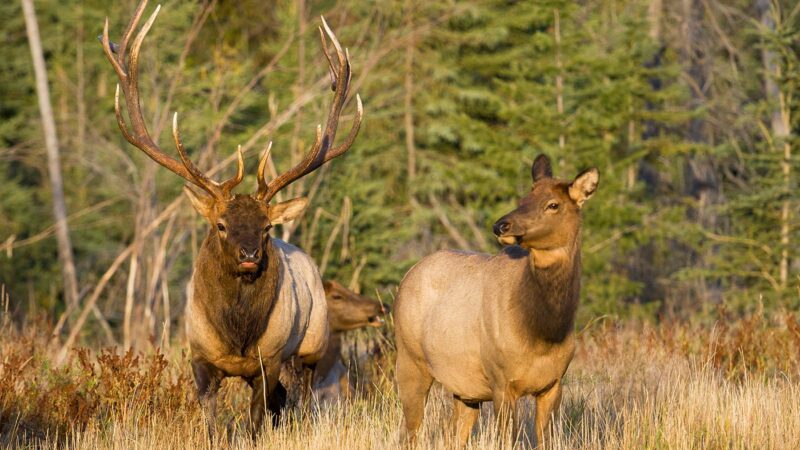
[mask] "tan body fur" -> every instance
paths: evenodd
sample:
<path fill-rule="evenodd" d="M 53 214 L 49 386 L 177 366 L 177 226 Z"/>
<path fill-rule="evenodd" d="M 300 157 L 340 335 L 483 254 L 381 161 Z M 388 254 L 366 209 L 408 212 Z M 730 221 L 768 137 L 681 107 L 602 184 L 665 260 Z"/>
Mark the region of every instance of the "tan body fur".
<path fill-rule="evenodd" d="M 551 178 L 549 159 L 540 155 L 533 167 L 534 183 L 530 193 L 520 201 L 520 206 L 496 222 L 494 230 L 502 243 L 513 244 L 496 255 L 449 251 L 441 251 L 426 257 L 410 270 L 401 283 L 394 307 L 398 355 L 396 375 L 406 423 L 407 437 L 412 440 L 422 421 L 425 399 L 433 381 L 439 381 L 454 397 L 453 429 L 461 444 L 466 443 L 478 415 L 480 402 L 493 401 L 500 426 L 511 425 L 515 435 L 519 427 L 515 404 L 521 396 L 532 395 L 536 398 L 536 441 L 541 444 L 550 416 L 560 401 L 562 379 L 575 352 L 573 329 L 580 288 L 580 207 L 593 193 L 597 185 L 597 169 L 584 172 L 571 183 Z"/>
<path fill-rule="evenodd" d="M 519 396 L 540 393 L 550 388 L 563 374 L 574 352 L 574 340 L 570 334 L 562 342 L 531 341 L 524 330 L 511 325 L 507 313 L 519 308 L 514 297 L 504 287 L 524 277 L 532 261 L 530 256 L 513 258 L 506 252 L 493 256 L 443 251 L 432 255 L 419 263 L 408 275 L 403 286 L 414 286 L 401 292 L 399 298 L 414 297 L 417 301 L 408 307 L 403 299 L 397 302 L 396 319 L 408 324 L 398 336 L 404 348 L 418 357 L 418 362 L 425 362 L 434 378 L 441 381 L 444 387 L 464 400 L 479 401 L 492 400 L 496 387 L 502 386 Z M 441 278 L 441 269 L 455 264 L 461 268 L 458 279 Z"/>

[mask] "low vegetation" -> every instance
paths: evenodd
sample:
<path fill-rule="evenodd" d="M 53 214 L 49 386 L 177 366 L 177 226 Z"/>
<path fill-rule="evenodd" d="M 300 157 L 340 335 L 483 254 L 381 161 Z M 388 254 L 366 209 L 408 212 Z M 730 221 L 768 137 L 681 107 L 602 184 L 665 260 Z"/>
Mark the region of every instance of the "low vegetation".
<path fill-rule="evenodd" d="M 717 321 L 712 325 L 624 323 L 604 318 L 590 324 L 579 334 L 577 354 L 565 378 L 564 400 L 554 424 L 553 448 L 800 448 L 800 327 L 796 314 L 787 312 L 769 315 L 756 313 L 736 322 L 725 321 L 726 311 L 719 310 Z M 0 351 L 0 446 L 92 448 L 208 448 L 201 410 L 195 398 L 187 355 L 177 341 L 172 352 L 119 353 L 113 350 L 74 349 L 64 367 L 54 367 L 48 343 L 50 325 L 41 320 L 17 327 L 7 315 L 3 318 Z M 396 448 L 402 416 L 393 381 L 394 352 L 391 325 L 383 334 L 376 330 L 349 336 L 350 371 L 358 386 L 354 395 L 335 406 L 308 413 L 293 408 L 279 426 L 252 442 L 247 431 L 249 390 L 241 380 L 226 380 L 221 393 L 220 438 L 235 448 Z M 448 448 L 452 445 L 440 430 L 450 415 L 451 402 L 442 388 L 433 388 L 419 444 L 419 448 Z M 481 418 L 469 444 L 470 448 L 511 448 L 509 436 L 498 436 L 491 426 L 491 408 L 484 406 Z M 527 433 L 533 433 L 530 419 Z"/>

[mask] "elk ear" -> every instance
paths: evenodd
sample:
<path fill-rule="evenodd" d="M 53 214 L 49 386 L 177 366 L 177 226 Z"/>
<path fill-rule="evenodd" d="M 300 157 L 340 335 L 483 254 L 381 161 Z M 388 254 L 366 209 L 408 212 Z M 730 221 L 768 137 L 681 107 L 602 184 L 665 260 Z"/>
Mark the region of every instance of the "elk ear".
<path fill-rule="evenodd" d="M 212 197 L 204 193 L 200 193 L 191 188 L 187 184 L 183 188 L 184 193 L 186 194 L 195 210 L 201 215 L 206 218 L 210 218 L 213 210 L 214 200 Z"/>
<path fill-rule="evenodd" d="M 582 171 L 569 186 L 569 195 L 572 200 L 576 202 L 578 208 L 581 208 L 584 202 L 592 196 L 596 190 L 599 182 L 599 171 L 595 167 Z"/>
<path fill-rule="evenodd" d="M 332 290 L 333 286 L 330 280 L 323 280 L 323 287 L 326 294 Z"/>
<path fill-rule="evenodd" d="M 531 173 L 532 175 L 532 179 L 534 183 L 542 179 L 547 178 L 552 178 L 552 170 L 550 160 L 545 154 L 539 154 L 536 158 L 533 164 Z"/>
<path fill-rule="evenodd" d="M 306 197 L 300 197 L 269 206 L 269 220 L 274 225 L 284 223 L 295 219 L 302 213 L 307 206 L 309 201 Z"/>

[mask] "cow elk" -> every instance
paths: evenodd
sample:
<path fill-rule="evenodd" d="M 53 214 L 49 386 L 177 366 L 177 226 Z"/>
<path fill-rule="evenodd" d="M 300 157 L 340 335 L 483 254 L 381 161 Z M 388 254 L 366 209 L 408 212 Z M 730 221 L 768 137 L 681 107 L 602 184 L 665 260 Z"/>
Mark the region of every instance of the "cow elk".
<path fill-rule="evenodd" d="M 343 392 L 346 396 L 350 391 L 350 385 L 347 376 L 347 369 L 342 359 L 342 340 L 344 332 L 369 327 L 381 327 L 385 324 L 383 316 L 389 312 L 389 306 L 354 292 L 334 280 L 324 280 L 323 282 L 328 310 L 330 337 L 327 350 L 317 365 L 314 386 L 316 397 L 322 403 L 338 399 Z"/>
<path fill-rule="evenodd" d="M 264 179 L 269 149 L 261 157 L 257 171 L 258 191 L 253 195 L 231 193 L 244 177 L 243 154 L 239 148 L 237 175 L 221 183 L 211 180 L 189 160 L 178 130 L 176 113 L 173 120 L 173 137 L 180 161 L 166 154 L 149 134 L 141 111 L 138 84 L 139 53 L 143 41 L 158 13 L 156 9 L 133 40 L 128 54 L 129 41 L 141 18 L 147 2 L 143 0 L 139 5 L 118 46 L 110 42 L 106 18 L 102 39 L 104 52 L 118 76 L 125 99 L 130 126 L 126 124 L 120 108 L 118 84 L 115 99 L 116 117 L 123 136 L 155 161 L 195 186 L 183 188 L 193 206 L 209 223 L 209 230 L 198 253 L 188 291 L 186 311 L 186 330 L 192 357 L 192 366 L 199 400 L 203 406 L 211 436 L 215 430 L 216 396 L 223 377 L 241 376 L 253 388 L 250 411 L 253 434 L 259 429 L 268 407 L 275 424 L 285 400 L 285 389 L 278 380 L 281 364 L 296 356 L 310 370 L 323 355 L 327 345 L 328 321 L 322 280 L 312 259 L 294 246 L 270 236 L 271 227 L 297 218 L 309 202 L 305 197 L 274 204 L 269 203 L 280 190 L 348 150 L 357 135 L 362 117 L 361 99 L 357 97 L 357 110 L 350 133 L 340 145 L 334 146 L 339 117 L 347 98 L 351 74 L 348 56 L 324 20 L 320 33 L 324 54 L 330 67 L 334 94 L 325 129 L 317 128 L 316 139 L 306 156 L 294 167 L 268 182 Z M 332 41 L 336 54 L 329 54 L 326 36 Z"/>
<path fill-rule="evenodd" d="M 496 255 L 449 251 L 440 251 L 423 259 L 409 271 L 401 283 L 395 305 L 395 321 L 398 353 L 396 375 L 405 421 L 407 439 L 412 441 L 422 421 L 425 400 L 433 380 L 438 381 L 453 394 L 454 406 L 452 426 L 459 442 L 465 445 L 478 415 L 481 402 L 492 401 L 500 430 L 510 423 L 515 437 L 520 426 L 515 404 L 521 396 L 533 395 L 536 402 L 535 428 L 537 443 L 541 443 L 551 415 L 560 402 L 562 378 L 574 354 L 574 319 L 579 299 L 581 262 L 580 251 L 581 207 L 597 188 L 599 175 L 595 168 L 581 172 L 572 182 L 553 178 L 549 158 L 540 154 L 532 166 L 533 183 L 530 192 L 520 200 L 518 208 L 498 220 L 492 228 L 500 243 L 510 245 Z"/>

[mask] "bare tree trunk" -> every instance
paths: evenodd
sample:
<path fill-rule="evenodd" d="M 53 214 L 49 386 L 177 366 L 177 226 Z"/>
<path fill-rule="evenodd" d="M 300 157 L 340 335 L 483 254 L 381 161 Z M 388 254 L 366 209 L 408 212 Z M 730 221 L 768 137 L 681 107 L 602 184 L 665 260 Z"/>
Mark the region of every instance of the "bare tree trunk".
<path fill-rule="evenodd" d="M 66 300 L 68 305 L 76 306 L 78 299 L 77 279 L 68 227 L 59 152 L 59 147 L 49 91 L 45 62 L 43 56 L 39 30 L 32 0 L 21 0 L 34 69 L 36 82 L 36 87 L 45 138 L 45 143 L 48 160 L 48 169 L 53 199 L 53 209 L 56 226 L 56 233 L 59 257 L 62 265 L 62 272 Z"/>
<path fill-rule="evenodd" d="M 554 28 L 555 50 L 556 51 L 555 58 L 557 71 L 556 80 L 556 88 L 557 112 L 559 116 L 559 120 L 561 131 L 559 135 L 559 149 L 563 152 L 565 148 L 565 136 L 563 133 L 564 108 L 563 99 L 563 63 L 561 57 L 561 43 L 560 20 L 559 9 L 554 9 Z"/>
<path fill-rule="evenodd" d="M 138 246 L 134 248 L 134 249 L 130 259 L 130 265 L 127 283 L 123 323 L 123 349 L 126 351 L 131 348 L 132 340 L 131 321 L 134 303 L 135 285 L 137 277 L 138 265 Z"/>
<path fill-rule="evenodd" d="M 407 184 L 409 192 L 409 197 L 413 207 L 417 204 L 411 192 L 416 176 L 416 155 L 414 125 L 413 112 L 413 95 L 414 89 L 413 70 L 414 60 L 415 40 L 412 34 L 407 41 L 405 56 L 405 71 L 404 88 L 405 92 L 404 101 L 404 116 L 405 138 L 407 150 Z M 413 29 L 413 22 L 414 0 L 406 0 L 404 7 L 406 19 L 406 28 L 410 33 Z"/>
<path fill-rule="evenodd" d="M 661 32 L 662 4 L 662 0 L 651 0 L 648 10 L 649 34 L 650 38 L 656 41 L 660 41 L 661 37 Z"/>
<path fill-rule="evenodd" d="M 682 32 L 683 46 L 681 58 L 686 69 L 685 79 L 689 82 L 692 96 L 688 106 L 693 110 L 698 110 L 708 103 L 709 80 L 712 75 L 711 56 L 713 50 L 705 24 L 706 10 L 701 0 L 682 0 L 681 14 L 683 22 Z M 687 194 L 694 198 L 694 205 L 689 211 L 695 221 L 707 230 L 717 230 L 717 215 L 714 206 L 724 200 L 717 171 L 710 156 L 699 154 L 687 156 L 684 168 Z M 694 292 L 682 298 L 699 298 L 704 303 L 719 300 L 720 280 L 698 276 L 694 283 Z M 706 118 L 699 116 L 689 120 L 686 139 L 691 142 L 700 143 L 711 142 L 712 136 Z M 711 256 L 717 250 L 712 250 L 710 254 L 692 252 L 688 255 L 695 265 L 701 268 L 709 268 Z"/>
<path fill-rule="evenodd" d="M 76 52 L 77 80 L 76 92 L 77 118 L 76 149 L 78 153 L 79 159 L 83 158 L 85 149 L 86 131 L 86 117 L 85 80 L 84 45 L 85 33 L 84 26 L 83 7 L 79 5 L 79 20 L 77 34 Z"/>
<path fill-rule="evenodd" d="M 773 141 L 777 146 L 776 150 L 782 152 L 780 164 L 782 175 L 783 200 L 781 205 L 780 222 L 780 241 L 781 253 L 779 263 L 779 285 L 782 290 L 786 288 L 788 281 L 791 209 L 790 200 L 791 174 L 791 168 L 790 164 L 792 153 L 789 141 L 791 114 L 785 94 L 775 82 L 783 76 L 780 65 L 776 61 L 776 56 L 774 51 L 765 46 L 762 52 L 762 58 L 765 74 L 764 79 L 766 96 L 771 105 L 775 105 L 772 111 L 770 121 L 773 137 Z M 773 8 L 770 0 L 758 0 L 756 5 L 761 15 L 761 23 L 768 30 L 775 31 L 778 11 Z"/>

